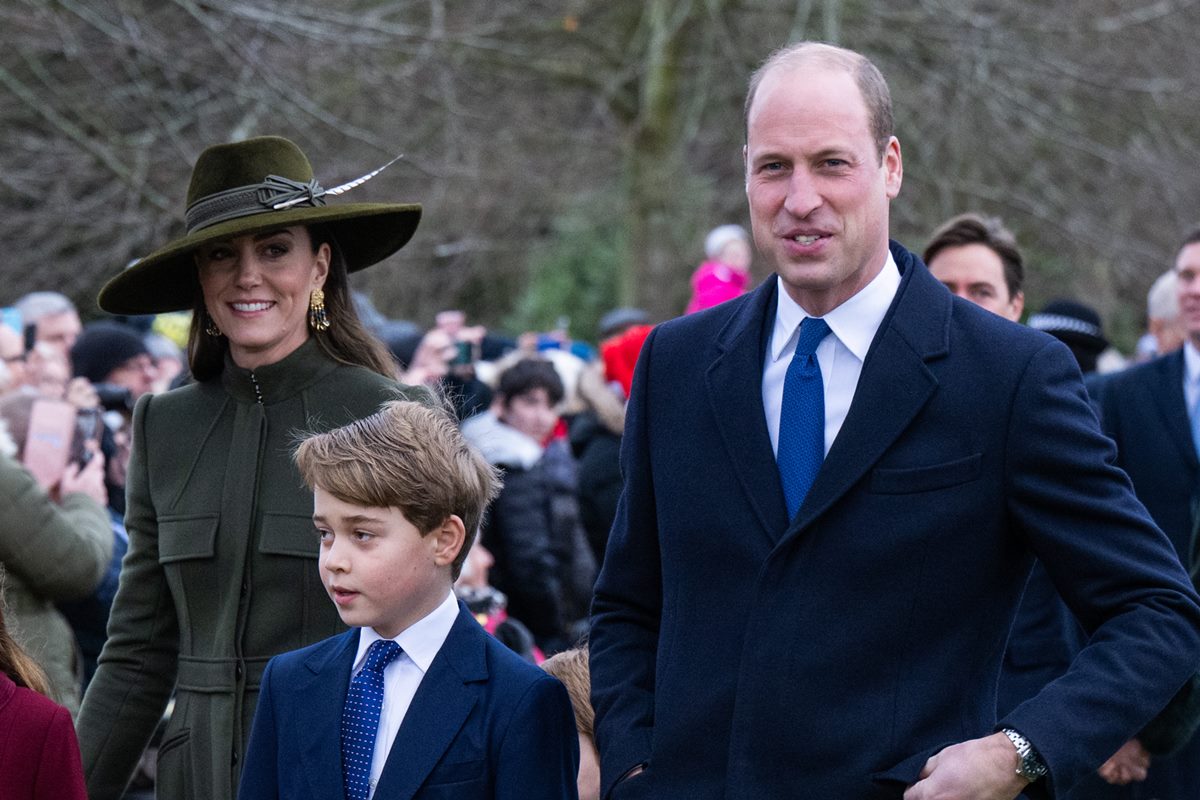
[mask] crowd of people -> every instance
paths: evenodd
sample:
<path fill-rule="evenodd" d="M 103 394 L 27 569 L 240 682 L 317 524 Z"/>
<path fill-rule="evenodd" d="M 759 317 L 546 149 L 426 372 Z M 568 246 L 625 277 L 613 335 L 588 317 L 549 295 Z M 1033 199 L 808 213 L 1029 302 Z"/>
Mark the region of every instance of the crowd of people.
<path fill-rule="evenodd" d="M 296 144 L 270 135 L 207 148 L 197 160 L 187 194 L 186 233 L 117 273 L 98 296 L 107 317 L 84 324 L 70 300 L 51 291 L 21 297 L 0 320 L 0 570 L 0 797 L 123 798 L 672 797 L 1036 798 L 1182 800 L 1200 795 L 1200 603 L 1195 540 L 1200 432 L 1200 230 L 1185 236 L 1174 263 L 1148 292 L 1146 334 L 1127 360 L 1110 345 L 1097 311 L 1074 297 L 1025 308 L 1025 258 L 1001 219 L 967 212 L 932 228 L 921 258 L 888 238 L 888 211 L 904 175 L 886 81 L 856 52 L 804 42 L 774 54 L 752 77 L 746 105 L 746 178 L 752 231 L 727 223 L 708 233 L 683 314 L 659 325 L 637 308 L 612 309 L 588 343 L 560 331 L 500 334 L 447 309 L 427 329 L 382 316 L 347 280 L 405 246 L 421 219 L 417 204 L 333 202 Z M 755 246 L 769 278 L 750 286 Z"/>

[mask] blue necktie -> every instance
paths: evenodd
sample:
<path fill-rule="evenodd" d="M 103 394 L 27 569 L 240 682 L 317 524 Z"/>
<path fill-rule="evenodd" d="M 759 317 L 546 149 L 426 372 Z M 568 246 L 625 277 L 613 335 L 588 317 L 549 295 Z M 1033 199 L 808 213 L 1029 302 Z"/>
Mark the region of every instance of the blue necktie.
<path fill-rule="evenodd" d="M 401 653 L 401 647 L 393 640 L 378 640 L 369 647 L 365 664 L 351 682 L 343 710 L 341 736 L 344 784 L 346 800 L 368 800 L 373 751 L 381 712 L 384 689 L 384 668 Z"/>
<path fill-rule="evenodd" d="M 824 458 L 824 434 L 825 426 L 823 381 L 815 349 L 830 331 L 827 322 L 818 318 L 806 318 L 801 325 L 795 353 L 788 367 L 784 383 L 777 449 L 777 458 L 789 519 L 794 518 L 816 478 Z"/>
<path fill-rule="evenodd" d="M 1200 456 L 1200 396 L 1190 410 L 1190 421 L 1191 431 L 1196 453 Z"/>

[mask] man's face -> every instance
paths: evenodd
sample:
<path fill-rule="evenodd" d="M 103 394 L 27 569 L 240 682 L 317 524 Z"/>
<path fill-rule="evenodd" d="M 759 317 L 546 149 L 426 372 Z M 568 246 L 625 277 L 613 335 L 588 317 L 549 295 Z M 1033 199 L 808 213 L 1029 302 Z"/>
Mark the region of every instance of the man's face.
<path fill-rule="evenodd" d="M 1184 247 L 1177 256 L 1175 267 L 1180 310 L 1180 320 L 1188 338 L 1195 346 L 1200 347 L 1200 243 L 1193 243 Z"/>
<path fill-rule="evenodd" d="M 10 373 L 10 389 L 25 382 L 25 358 L 23 337 L 9 326 L 0 323 L 0 357 L 5 363 Z"/>
<path fill-rule="evenodd" d="M 49 344 L 60 350 L 66 355 L 74 344 L 82 329 L 81 323 L 76 312 L 72 311 L 66 311 L 61 313 L 42 316 L 36 323 L 36 342 Z"/>
<path fill-rule="evenodd" d="M 983 244 L 973 243 L 965 245 L 946 247 L 938 252 L 928 264 L 931 273 L 954 294 L 983 308 L 1013 321 L 1018 321 L 1023 309 L 1023 293 L 1010 294 L 1005 277 L 1003 261 L 995 251 Z"/>
<path fill-rule="evenodd" d="M 814 63 L 780 66 L 765 75 L 758 87 L 748 117 L 745 153 L 746 181 L 754 238 L 759 250 L 782 279 L 786 291 L 809 313 L 820 317 L 857 293 L 879 273 L 887 257 L 889 201 L 898 194 L 903 176 L 899 143 L 893 136 L 886 146 L 881 163 L 877 144 L 870 131 L 868 111 L 854 79 L 843 70 Z"/>
<path fill-rule="evenodd" d="M 106 382 L 121 386 L 129 390 L 134 400 L 153 390 L 153 383 L 157 376 L 156 366 L 151 356 L 147 354 L 141 354 L 127 360 L 112 370 L 106 378 Z"/>

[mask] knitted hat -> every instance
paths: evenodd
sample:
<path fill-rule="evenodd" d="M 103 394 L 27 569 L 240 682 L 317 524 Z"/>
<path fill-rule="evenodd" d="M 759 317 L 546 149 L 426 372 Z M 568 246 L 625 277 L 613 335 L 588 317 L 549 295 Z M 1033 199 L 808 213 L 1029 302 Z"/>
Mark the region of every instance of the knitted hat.
<path fill-rule="evenodd" d="M 747 232 L 742 226 L 734 224 L 727 224 L 715 228 L 707 234 L 705 241 L 705 248 L 706 258 L 715 259 L 730 242 L 739 240 L 749 243 L 750 239 Z"/>
<path fill-rule="evenodd" d="M 149 350 L 140 336 L 128 327 L 117 323 L 103 321 L 86 325 L 70 351 L 74 375 L 83 377 L 94 383 L 103 383 L 112 371 L 127 361 L 140 355 L 149 355 Z"/>

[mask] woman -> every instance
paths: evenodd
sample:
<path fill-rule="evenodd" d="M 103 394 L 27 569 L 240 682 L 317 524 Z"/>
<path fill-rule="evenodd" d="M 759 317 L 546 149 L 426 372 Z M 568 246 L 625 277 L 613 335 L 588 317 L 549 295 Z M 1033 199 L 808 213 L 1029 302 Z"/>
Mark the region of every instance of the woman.
<path fill-rule="evenodd" d="M 87 691 L 78 727 L 91 800 L 119 798 L 175 687 L 176 703 L 158 753 L 158 798 L 232 798 L 235 793 L 262 672 L 270 656 L 317 641 L 344 629 L 319 580 L 311 500 L 289 457 L 297 432 L 337 427 L 372 413 L 387 398 L 431 399 L 426 390 L 398 387 L 387 351 L 361 325 L 348 298 L 347 272 L 370 266 L 404 246 L 419 222 L 420 206 L 388 204 L 324 205 L 325 191 L 314 180 L 308 160 L 295 144 L 274 136 L 212 147 L 202 153 L 191 176 L 186 218 L 189 233 L 124 270 L 101 290 L 98 304 L 111 313 L 136 314 L 193 309 L 188 355 L 195 384 L 139 400 L 134 415 L 126 520 L 130 544 L 97 673 Z"/>
<path fill-rule="evenodd" d="M 104 458 L 97 452 L 85 467 L 69 463 L 52 493 L 48 493 L 22 464 L 23 447 L 17 446 L 13 456 L 0 452 L 0 572 L 3 576 L 11 635 L 46 674 L 50 688 L 49 696 L 73 713 L 78 713 L 83 679 L 76 636 L 58 604 L 87 597 L 103 579 L 113 548 L 113 532 L 105 509 Z M 0 417 L 15 443 L 25 443 L 36 395 L 16 391 L 0 399 Z"/>
<path fill-rule="evenodd" d="M 67 710 L 48 699 L 49 683 L 44 673 L 13 639 L 6 627 L 3 613 L 4 599 L 0 592 L 0 796 L 8 800 L 86 800 L 77 742 L 70 715 Z"/>

